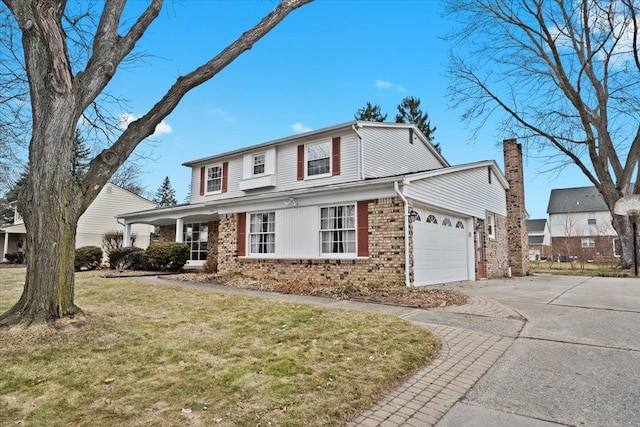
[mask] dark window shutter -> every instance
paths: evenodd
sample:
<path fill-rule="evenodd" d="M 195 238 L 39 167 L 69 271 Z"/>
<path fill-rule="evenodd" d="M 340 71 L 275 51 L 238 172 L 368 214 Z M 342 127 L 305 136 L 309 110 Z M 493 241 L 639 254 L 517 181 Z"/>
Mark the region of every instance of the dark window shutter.
<path fill-rule="evenodd" d="M 238 219 L 237 229 L 238 231 L 238 243 L 237 241 L 238 249 L 238 256 L 246 256 L 246 213 L 237 213 Z"/>
<path fill-rule="evenodd" d="M 332 176 L 340 175 L 341 172 L 340 167 L 340 161 L 341 137 L 333 137 L 332 140 Z"/>
<path fill-rule="evenodd" d="M 297 148 L 297 181 L 304 180 L 304 152 L 305 146 L 300 144 Z"/>
<path fill-rule="evenodd" d="M 200 172 L 200 188 L 199 193 L 202 197 L 205 193 L 205 170 L 206 168 L 205 167 L 201 167 Z"/>
<path fill-rule="evenodd" d="M 223 164 L 222 171 L 222 183 L 221 192 L 223 193 L 227 192 L 228 180 L 228 162 L 224 162 Z"/>
<path fill-rule="evenodd" d="M 413 129 L 409 129 L 409 141 L 411 145 L 412 143 L 413 145 L 414 141 Z"/>
<path fill-rule="evenodd" d="M 357 201 L 357 255 L 363 257 L 369 256 L 368 245 L 368 201 Z"/>

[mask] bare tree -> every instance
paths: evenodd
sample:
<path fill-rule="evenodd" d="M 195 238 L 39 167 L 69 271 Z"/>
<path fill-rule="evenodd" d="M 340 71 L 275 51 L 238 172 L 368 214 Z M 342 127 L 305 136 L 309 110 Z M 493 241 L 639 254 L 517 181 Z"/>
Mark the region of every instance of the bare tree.
<path fill-rule="evenodd" d="M 462 26 L 451 36 L 454 43 L 450 65 L 452 80 L 450 91 L 455 105 L 465 107 L 463 118 L 481 125 L 496 111 L 502 112 L 502 130 L 528 140 L 529 150 L 537 149 L 559 168 L 574 163 L 601 193 L 613 216 L 613 225 L 621 239 L 623 251 L 620 266 L 627 268 L 633 260 L 632 228 L 628 217 L 614 215 L 613 204 L 624 195 L 640 192 L 640 180 L 635 177 L 640 151 L 640 58 L 638 54 L 639 17 L 637 0 L 580 0 L 572 2 L 557 0 L 448 0 L 447 10 Z"/>
<path fill-rule="evenodd" d="M 69 49 L 70 41 L 62 23 L 68 3 L 63 0 L 1 0 L 13 17 L 13 32 L 21 32 L 23 56 L 29 88 L 32 121 L 29 148 L 29 178 L 18 199 L 18 208 L 24 219 L 27 232 L 27 272 L 24 290 L 18 302 L 0 317 L 0 325 L 40 322 L 81 312 L 74 302 L 74 259 L 75 237 L 78 220 L 116 170 L 123 164 L 142 140 L 153 134 L 156 127 L 177 105 L 186 93 L 210 79 L 248 49 L 293 11 L 313 0 L 282 0 L 275 9 L 216 56 L 191 72 L 178 78 L 174 84 L 146 114 L 129 124 L 110 145 L 93 158 L 81 180 L 77 180 L 70 172 L 74 145 L 74 134 L 83 115 L 90 110 L 120 66 L 131 54 L 136 44 L 159 14 L 163 0 L 149 0 L 145 9 L 130 27 L 123 28 L 122 15 L 127 0 L 105 0 L 94 30 L 90 53 L 85 64 L 71 63 Z"/>

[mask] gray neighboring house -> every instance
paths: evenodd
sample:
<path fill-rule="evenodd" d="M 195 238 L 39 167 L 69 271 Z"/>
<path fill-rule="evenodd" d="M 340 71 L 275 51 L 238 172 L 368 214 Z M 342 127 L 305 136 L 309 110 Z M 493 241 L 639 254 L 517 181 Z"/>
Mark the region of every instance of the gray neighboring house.
<path fill-rule="evenodd" d="M 529 259 L 532 261 L 537 261 L 545 259 L 551 254 L 551 236 L 549 224 L 547 219 L 529 219 L 526 221 L 529 244 Z"/>
<path fill-rule="evenodd" d="M 566 261 L 570 259 L 575 259 L 585 262 L 617 262 L 620 255 L 620 248 L 617 233 L 612 226 L 612 218 L 607 206 L 602 197 L 595 186 L 574 188 L 552 189 L 547 212 L 549 216 L 551 235 L 551 243 L 555 260 Z"/>

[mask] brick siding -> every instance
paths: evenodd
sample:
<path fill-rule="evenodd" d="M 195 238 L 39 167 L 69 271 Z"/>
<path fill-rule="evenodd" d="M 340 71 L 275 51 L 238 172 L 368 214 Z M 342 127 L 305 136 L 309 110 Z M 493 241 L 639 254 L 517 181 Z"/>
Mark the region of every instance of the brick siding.
<path fill-rule="evenodd" d="M 172 225 L 164 225 L 159 227 L 159 241 L 162 242 L 175 242 L 176 240 L 176 228 L 175 224 L 170 224 Z"/>
<path fill-rule="evenodd" d="M 526 224 L 526 219 L 524 185 L 522 157 L 522 146 L 513 139 L 503 141 L 504 153 L 505 176 L 509 184 L 509 188 L 506 192 L 507 204 L 507 232 L 509 256 L 509 264 L 513 275 L 522 276 L 529 274 L 528 239 Z"/>
<path fill-rule="evenodd" d="M 554 261 L 559 261 L 559 255 L 563 255 L 569 257 L 576 257 L 574 261 L 581 262 L 587 262 L 591 259 L 594 263 L 603 264 L 617 264 L 621 258 L 614 256 L 614 246 L 613 241 L 618 237 L 610 236 L 584 236 L 594 239 L 595 246 L 590 248 L 582 248 L 582 236 L 573 236 L 571 237 L 552 237 L 552 252 Z"/>
<path fill-rule="evenodd" d="M 506 267 L 509 265 L 509 248 L 507 224 L 507 218 L 500 215 L 494 214 L 495 222 L 495 238 L 490 238 L 488 234 L 488 221 L 484 222 L 485 229 L 484 233 L 485 267 L 485 278 L 497 278 L 505 276 Z"/>
<path fill-rule="evenodd" d="M 400 286 L 404 285 L 404 264 L 405 260 L 404 243 L 404 216 L 403 201 L 399 198 L 383 198 L 368 202 L 369 242 L 369 257 L 354 259 L 328 259 L 324 258 L 302 259 L 267 259 L 238 257 L 237 234 L 237 214 L 221 215 L 218 234 L 218 271 L 223 274 L 238 272 L 257 279 L 290 279 L 332 287 L 339 287 L 351 284 L 363 284 L 396 283 Z M 216 256 L 210 253 L 209 257 Z"/>

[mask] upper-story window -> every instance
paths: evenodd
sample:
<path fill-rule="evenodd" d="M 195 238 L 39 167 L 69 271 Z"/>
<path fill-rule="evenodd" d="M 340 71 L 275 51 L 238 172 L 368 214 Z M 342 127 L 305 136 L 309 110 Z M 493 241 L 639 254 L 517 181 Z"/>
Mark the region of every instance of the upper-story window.
<path fill-rule="evenodd" d="M 596 214 L 594 213 L 588 213 L 588 216 L 587 221 L 588 225 L 596 225 Z"/>
<path fill-rule="evenodd" d="M 259 175 L 261 175 L 265 173 L 265 153 L 254 154 L 252 159 L 253 167 L 253 174 L 254 176 Z"/>
<path fill-rule="evenodd" d="M 298 145 L 297 150 L 297 180 L 300 181 L 309 178 L 323 177 L 341 175 L 341 137 L 337 137 L 332 137 L 330 141 L 324 141 Z"/>
<path fill-rule="evenodd" d="M 222 189 L 222 185 L 223 169 L 222 165 L 216 165 L 207 168 L 206 183 L 206 192 L 209 193 L 220 192 Z"/>
<path fill-rule="evenodd" d="M 306 146 L 307 150 L 307 176 L 312 176 L 328 174 L 330 173 L 331 146 L 329 142 L 320 142 L 322 143 L 309 144 Z"/>

